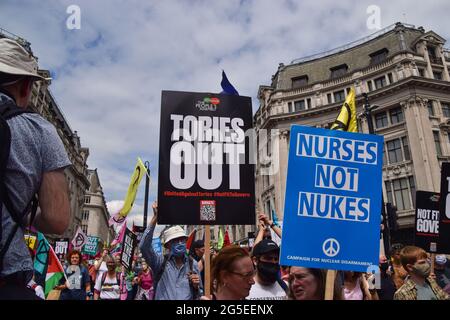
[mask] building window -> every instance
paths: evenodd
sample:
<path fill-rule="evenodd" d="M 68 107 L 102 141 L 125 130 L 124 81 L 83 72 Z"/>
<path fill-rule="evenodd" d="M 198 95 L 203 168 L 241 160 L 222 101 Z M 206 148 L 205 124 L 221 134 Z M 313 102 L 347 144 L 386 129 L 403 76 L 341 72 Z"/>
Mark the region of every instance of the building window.
<path fill-rule="evenodd" d="M 369 55 L 371 59 L 370 64 L 371 65 L 373 65 L 384 62 L 386 59 L 388 54 L 388 50 L 385 48 L 381 49 L 383 50 L 379 50 Z"/>
<path fill-rule="evenodd" d="M 420 77 L 425 77 L 425 70 L 421 68 L 417 69 L 419 70 L 419 73 Z"/>
<path fill-rule="evenodd" d="M 376 128 L 382 128 L 387 126 L 388 125 L 388 121 L 386 112 L 382 112 L 377 114 L 376 113 L 375 118 Z"/>
<path fill-rule="evenodd" d="M 87 236 L 87 232 L 88 226 L 86 225 L 82 225 L 81 228 L 84 234 L 85 233 Z"/>
<path fill-rule="evenodd" d="M 406 210 L 411 209 L 411 200 L 410 196 L 411 194 L 409 189 L 408 188 L 408 180 L 405 178 L 400 178 L 402 179 L 397 179 L 392 181 L 394 197 L 395 199 L 395 203 L 399 211 L 400 210 Z"/>
<path fill-rule="evenodd" d="M 293 112 L 294 110 L 292 108 L 292 102 L 288 102 L 288 112 Z"/>
<path fill-rule="evenodd" d="M 394 140 L 388 141 L 386 144 L 387 146 L 389 161 L 390 164 L 403 161 L 400 139 L 396 139 Z"/>
<path fill-rule="evenodd" d="M 85 196 L 85 203 L 88 204 L 90 203 L 91 199 L 91 197 L 89 196 Z"/>
<path fill-rule="evenodd" d="M 414 178 L 415 177 L 411 176 L 409 177 L 409 181 L 411 193 L 413 207 L 416 202 L 415 201 L 416 194 Z"/>
<path fill-rule="evenodd" d="M 298 100 L 300 101 L 295 101 L 294 103 L 295 111 L 300 111 L 305 110 L 305 101 L 303 100 Z"/>
<path fill-rule="evenodd" d="M 386 142 L 387 150 L 388 154 L 389 164 L 391 164 L 404 161 L 406 160 L 410 160 L 410 154 L 408 141 L 407 137 L 401 137 L 403 138 L 399 138 L 392 140 Z"/>
<path fill-rule="evenodd" d="M 388 76 L 389 84 L 392 84 L 393 82 L 393 77 L 392 73 L 388 73 Z"/>
<path fill-rule="evenodd" d="M 330 92 L 329 94 L 328 92 L 327 97 L 328 104 L 331 104 L 332 102 L 332 96 Z"/>
<path fill-rule="evenodd" d="M 396 206 L 399 211 L 412 209 L 415 198 L 415 187 L 414 178 L 411 176 L 407 178 L 402 178 L 390 181 L 385 183 L 388 201 Z"/>
<path fill-rule="evenodd" d="M 345 101 L 345 91 L 343 90 L 339 91 L 333 93 L 334 97 L 335 104 L 336 103 Z"/>
<path fill-rule="evenodd" d="M 438 72 L 434 71 L 433 74 L 434 79 L 437 80 L 442 80 L 442 72 Z"/>
<path fill-rule="evenodd" d="M 382 87 L 386 86 L 386 80 L 385 76 L 381 76 L 383 77 L 380 77 L 374 80 L 375 84 L 375 88 L 378 89 L 382 88 Z"/>
<path fill-rule="evenodd" d="M 332 79 L 337 78 L 343 76 L 347 73 L 348 69 L 348 66 L 345 64 L 344 64 L 331 68 L 330 69 L 331 73 L 331 77 Z"/>
<path fill-rule="evenodd" d="M 433 102 L 432 100 L 428 100 L 427 105 L 429 116 L 435 116 L 433 106 Z"/>
<path fill-rule="evenodd" d="M 404 116 L 401 107 L 397 107 L 397 108 L 392 109 L 388 112 L 390 113 L 391 124 L 396 124 L 404 121 Z"/>
<path fill-rule="evenodd" d="M 311 109 L 311 98 L 307 98 L 307 109 Z"/>
<path fill-rule="evenodd" d="M 368 82 L 367 80 L 368 90 L 369 92 L 373 91 L 373 87 L 372 82 L 370 79 Z"/>
<path fill-rule="evenodd" d="M 300 88 L 306 86 L 308 83 L 308 76 L 305 75 L 300 77 L 292 78 L 292 89 Z"/>
<path fill-rule="evenodd" d="M 402 137 L 402 142 L 404 158 L 406 160 L 411 160 L 411 158 L 408 139 L 407 137 Z"/>
<path fill-rule="evenodd" d="M 442 153 L 440 139 L 440 135 L 439 131 L 433 131 L 434 140 L 436 149 L 437 156 L 442 156 Z"/>
<path fill-rule="evenodd" d="M 448 103 L 442 103 L 441 101 L 442 112 L 443 116 L 449 118 L 450 118 L 450 104 Z"/>
<path fill-rule="evenodd" d="M 89 219 L 89 210 L 83 210 L 83 212 L 82 219 L 86 221 L 90 220 Z"/>

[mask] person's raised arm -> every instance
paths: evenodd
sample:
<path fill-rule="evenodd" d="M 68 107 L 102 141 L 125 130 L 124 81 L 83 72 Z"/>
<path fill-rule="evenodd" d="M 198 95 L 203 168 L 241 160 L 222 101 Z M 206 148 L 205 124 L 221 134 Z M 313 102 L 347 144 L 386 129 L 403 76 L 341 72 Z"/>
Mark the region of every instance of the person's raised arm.
<path fill-rule="evenodd" d="M 63 169 L 56 170 L 43 173 L 41 185 L 38 193 L 40 210 L 36 215 L 34 222 L 35 227 L 40 231 L 44 233 L 55 234 L 63 234 L 70 222 L 70 209 L 67 183 Z"/>
<path fill-rule="evenodd" d="M 152 206 L 154 214 L 147 228 L 144 233 L 139 246 L 141 252 L 143 257 L 155 274 L 158 274 L 163 262 L 163 256 L 158 254 L 154 251 L 152 243 L 154 230 L 157 222 L 157 218 L 158 212 L 157 203 L 155 202 Z"/>

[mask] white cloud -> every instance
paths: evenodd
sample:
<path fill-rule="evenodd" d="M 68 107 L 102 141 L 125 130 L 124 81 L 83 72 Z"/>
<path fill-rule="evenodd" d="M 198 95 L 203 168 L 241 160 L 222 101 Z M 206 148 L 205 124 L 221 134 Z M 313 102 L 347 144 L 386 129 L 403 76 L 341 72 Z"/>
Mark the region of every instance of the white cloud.
<path fill-rule="evenodd" d="M 293 59 L 327 50 L 358 39 L 373 32 L 366 27 L 367 7 L 374 4 L 381 8 L 381 22 L 384 27 L 401 20 L 435 31 L 446 39 L 450 38 L 448 15 L 450 4 L 447 0 L 425 1 L 347 1 L 337 2 L 332 0 L 312 1 L 274 0 L 181 1 L 130 1 L 110 0 L 96 1 L 80 0 L 75 3 L 81 7 L 81 30 L 66 30 L 65 23 L 67 16 L 66 9 L 74 1 L 2 0 L 0 14 L 0 27 L 19 35 L 30 41 L 42 68 L 47 68 L 56 73 L 51 89 L 73 130 L 77 130 L 83 145 L 90 148 L 89 167 L 98 169 L 106 197 L 113 209 L 125 196 L 131 174 L 137 157 L 150 161 L 152 174 L 150 202 L 156 197 L 159 133 L 160 102 L 161 90 L 199 91 L 220 92 L 221 69 L 225 69 L 229 78 L 240 94 L 253 97 L 255 111 L 258 107 L 256 97 L 258 86 L 269 83 L 280 62 L 287 64 Z M 142 182 L 135 206 L 142 205 L 145 182 Z M 138 223 L 140 219 L 135 208 L 130 216 Z"/>

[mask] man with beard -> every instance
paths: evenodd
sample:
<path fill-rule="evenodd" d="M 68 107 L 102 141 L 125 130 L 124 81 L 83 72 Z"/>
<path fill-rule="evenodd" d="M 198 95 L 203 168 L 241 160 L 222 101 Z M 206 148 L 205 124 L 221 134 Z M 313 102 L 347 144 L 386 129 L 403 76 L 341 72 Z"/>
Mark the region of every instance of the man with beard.
<path fill-rule="evenodd" d="M 255 284 L 252 287 L 249 295 L 246 299 L 253 300 L 285 300 L 287 296 L 286 292 L 287 288 L 287 284 L 280 278 L 279 254 L 280 250 L 279 246 L 273 241 L 269 239 L 264 239 L 256 244 L 253 249 L 252 256 L 253 261 L 256 266 Z"/>

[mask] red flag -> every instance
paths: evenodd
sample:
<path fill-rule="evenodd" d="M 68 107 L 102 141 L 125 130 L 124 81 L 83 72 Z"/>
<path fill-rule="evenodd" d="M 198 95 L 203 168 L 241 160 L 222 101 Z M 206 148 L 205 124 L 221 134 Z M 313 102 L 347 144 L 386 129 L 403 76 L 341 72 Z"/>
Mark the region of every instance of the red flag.
<path fill-rule="evenodd" d="M 228 230 L 228 226 L 225 232 L 224 238 L 224 242 L 223 247 L 225 247 L 231 244 L 229 237 Z"/>
<path fill-rule="evenodd" d="M 187 241 L 186 242 L 186 246 L 188 254 L 190 253 L 190 249 L 195 239 L 196 233 L 197 230 L 195 229 L 194 228 L 188 237 Z"/>

